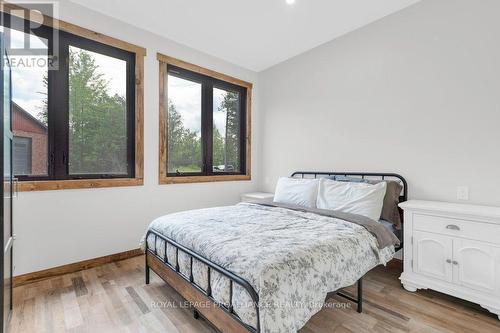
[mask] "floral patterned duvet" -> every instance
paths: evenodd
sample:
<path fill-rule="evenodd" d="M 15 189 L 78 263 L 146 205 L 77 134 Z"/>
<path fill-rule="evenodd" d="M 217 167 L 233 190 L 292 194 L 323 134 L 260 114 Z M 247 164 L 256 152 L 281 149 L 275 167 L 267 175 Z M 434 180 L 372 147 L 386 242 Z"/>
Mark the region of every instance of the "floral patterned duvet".
<path fill-rule="evenodd" d="M 259 295 L 259 312 L 261 332 L 296 332 L 317 312 L 322 308 L 327 293 L 353 284 L 368 271 L 380 264 L 385 264 L 394 256 L 394 245 L 378 250 L 376 238 L 360 225 L 331 217 L 283 208 L 247 203 L 241 203 L 233 206 L 210 208 L 170 214 L 157 219 L 150 224 L 149 228 L 181 244 L 248 281 Z M 257 321 L 256 311 L 247 292 L 235 284 L 232 301 L 236 313 L 246 324 L 256 327 Z M 219 302 L 229 305 L 229 281 L 214 271 L 211 275 L 212 296 Z M 194 259 L 193 266 L 194 282 L 203 289 L 207 289 L 207 267 Z M 156 249 L 159 256 L 165 258 L 164 243 L 158 238 L 156 243 L 151 233 L 147 241 L 149 249 Z M 189 277 L 190 261 L 188 255 L 179 251 L 180 272 Z M 175 249 L 168 244 L 167 249 L 168 262 L 175 266 Z M 145 247 L 144 240 L 141 245 Z"/>

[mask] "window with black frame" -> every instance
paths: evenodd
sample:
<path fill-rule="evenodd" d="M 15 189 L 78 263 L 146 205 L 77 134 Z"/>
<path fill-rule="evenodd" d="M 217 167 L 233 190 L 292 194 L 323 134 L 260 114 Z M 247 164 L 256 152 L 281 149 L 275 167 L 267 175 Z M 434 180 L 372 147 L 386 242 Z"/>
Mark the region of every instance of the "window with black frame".
<path fill-rule="evenodd" d="M 242 175 L 247 174 L 246 165 L 246 137 L 247 87 L 240 86 L 223 80 L 175 66 L 168 65 L 165 77 L 166 97 L 166 147 L 166 171 L 167 177 Z"/>
<path fill-rule="evenodd" d="M 57 31 L 57 50 L 53 41 L 54 35 L 51 27 L 42 27 L 35 30 L 25 28 L 30 26 L 22 19 L 3 13 L 2 30 L 8 31 L 12 45 L 19 44 L 28 39 L 46 49 L 46 53 L 35 57 L 49 58 L 55 54 L 59 60 L 57 68 L 49 68 L 50 61 L 45 61 L 45 66 L 22 66 L 21 60 L 32 55 L 27 54 L 16 56 L 16 52 L 11 52 L 14 64 L 12 72 L 13 80 L 12 90 L 13 102 L 14 136 L 26 139 L 20 141 L 17 152 L 24 156 L 14 156 L 14 160 L 19 161 L 14 170 L 20 181 L 29 181 L 128 178 L 135 178 L 135 100 L 136 96 L 135 53 L 124 50 L 66 32 Z M 27 152 L 29 142 L 30 153 Z"/>

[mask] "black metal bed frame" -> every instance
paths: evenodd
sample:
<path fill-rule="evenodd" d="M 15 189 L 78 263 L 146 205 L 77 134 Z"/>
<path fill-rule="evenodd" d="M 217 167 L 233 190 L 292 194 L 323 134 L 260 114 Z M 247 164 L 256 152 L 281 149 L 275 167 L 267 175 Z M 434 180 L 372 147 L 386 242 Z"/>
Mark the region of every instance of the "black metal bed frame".
<path fill-rule="evenodd" d="M 219 265 L 200 255 L 171 239 L 152 230 L 148 230 L 146 237 L 146 252 L 152 255 L 190 284 L 193 287 L 204 295 L 221 309 L 246 328 L 249 332 L 256 333 L 260 333 L 259 302 L 259 296 L 253 287 L 244 279 L 227 270 Z M 388 178 L 398 179 L 403 185 L 403 192 L 400 197 L 399 202 L 407 201 L 407 181 L 401 176 L 394 173 L 373 173 L 351 172 L 320 172 L 296 171 L 290 177 L 313 178 L 335 176 L 356 177 L 374 179 L 373 177 L 377 177 L 383 180 L 388 180 Z M 234 312 L 233 303 L 233 293 L 234 283 L 245 289 L 250 296 L 254 305 L 256 313 L 257 323 L 255 328 L 243 322 L 239 316 Z M 229 304 L 224 304 L 219 302 L 213 297 L 211 289 L 211 274 L 212 270 L 217 272 L 229 280 Z M 357 304 L 357 312 L 362 313 L 363 297 L 363 286 L 362 277 L 357 282 L 357 293 L 356 297 L 337 291 L 329 293 L 326 297 L 328 299 L 333 293 Z M 193 271 L 193 260 L 195 259 L 207 266 L 207 288 L 205 289 L 194 282 Z M 188 277 L 180 271 L 179 262 L 179 250 L 189 256 L 190 264 L 190 274 Z M 167 253 L 167 243 L 175 248 L 175 266 L 169 263 Z M 164 259 L 158 255 L 157 242 L 158 238 L 164 242 Z M 148 285 L 150 281 L 150 269 L 146 255 L 145 270 L 145 281 Z M 148 240 L 150 235 L 154 235 L 154 242 L 155 246 L 154 250 L 150 249 L 148 245 Z M 200 316 L 199 312 L 195 309 L 193 314 L 196 319 Z M 402 242 L 396 251 L 403 247 Z"/>
<path fill-rule="evenodd" d="M 192 286 L 202 293 L 209 299 L 241 324 L 251 332 L 260 333 L 259 306 L 259 296 L 253 287 L 244 279 L 240 277 L 220 266 L 171 239 L 152 230 L 148 230 L 146 237 L 146 252 L 148 252 L 163 262 L 163 264 L 174 271 Z M 245 289 L 250 296 L 255 307 L 257 322 L 257 327 L 255 328 L 243 322 L 239 316 L 234 311 L 232 300 L 234 282 Z M 214 270 L 229 280 L 229 305 L 218 302 L 212 295 L 211 288 L 211 271 Z M 193 258 L 199 261 L 207 266 L 207 288 L 206 290 L 194 282 L 193 273 Z M 179 251 L 189 255 L 190 261 L 190 275 L 186 276 L 180 272 L 179 261 Z M 175 267 L 168 262 L 167 249 L 167 243 L 175 248 L 175 257 L 176 262 Z M 158 255 L 156 246 L 158 238 L 164 241 L 164 259 Z M 146 258 L 145 282 L 149 285 L 150 279 L 150 269 Z M 148 245 L 148 239 L 150 234 L 154 235 L 155 250 L 151 250 Z M 200 316 L 196 309 L 193 314 L 196 319 Z"/>

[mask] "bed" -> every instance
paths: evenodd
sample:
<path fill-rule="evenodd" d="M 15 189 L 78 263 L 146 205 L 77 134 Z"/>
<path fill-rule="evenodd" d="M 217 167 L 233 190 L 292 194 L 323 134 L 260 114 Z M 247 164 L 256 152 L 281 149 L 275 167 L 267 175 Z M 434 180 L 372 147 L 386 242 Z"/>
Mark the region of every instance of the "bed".
<path fill-rule="evenodd" d="M 325 297 L 335 291 L 358 304 L 358 311 L 362 311 L 362 277 L 375 266 L 387 263 L 401 245 L 394 241 L 381 248 L 382 239 L 350 216 L 339 216 L 324 212 L 280 205 L 257 203 L 241 203 L 233 206 L 210 208 L 170 214 L 159 218 L 152 222 L 148 229 L 142 245 L 146 252 L 146 283 L 149 283 L 150 269 L 155 272 L 182 295 L 194 309 L 195 318 L 202 315 L 222 332 L 291 332 L 299 330 L 310 318 L 324 306 Z M 399 201 L 406 201 L 407 183 L 401 176 L 393 174 L 316 172 L 295 172 L 292 177 L 326 177 L 339 174 L 361 177 L 395 178 L 404 186 Z M 338 291 L 358 282 L 358 297 L 343 294 Z"/>

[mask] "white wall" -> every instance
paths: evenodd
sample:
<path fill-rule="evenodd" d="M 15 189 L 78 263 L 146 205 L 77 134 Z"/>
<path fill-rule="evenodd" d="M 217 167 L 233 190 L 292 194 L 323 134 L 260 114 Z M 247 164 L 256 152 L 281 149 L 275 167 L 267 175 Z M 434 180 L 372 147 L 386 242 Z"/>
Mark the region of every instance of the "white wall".
<path fill-rule="evenodd" d="M 500 0 L 425 0 L 420 3 L 276 66 L 262 73 L 259 77 L 261 95 L 261 113 L 266 116 L 262 126 L 262 187 L 271 191 L 279 175 L 287 175 L 296 170 L 379 171 L 401 173 L 409 182 L 410 198 L 456 201 L 457 185 L 470 186 L 470 203 L 500 205 L 500 129 L 500 19 Z"/>
<path fill-rule="evenodd" d="M 153 218 L 171 212 L 187 209 L 232 204 L 238 201 L 241 193 L 255 190 L 258 173 L 258 162 L 259 127 L 255 125 L 259 122 L 260 116 L 257 106 L 258 96 L 258 85 L 254 84 L 254 96 L 252 114 L 253 121 L 252 174 L 253 180 L 249 182 L 236 182 L 174 185 L 158 185 L 158 64 L 155 53 L 160 52 L 172 56 L 252 82 L 257 84 L 257 74 L 123 23 L 71 3 L 61 2 L 60 19 L 148 48 L 145 65 L 145 185 L 137 187 L 53 191 L 29 193 L 21 192 L 15 203 L 15 231 L 17 238 L 14 249 L 15 275 L 39 270 L 137 248 L 147 225 Z"/>

